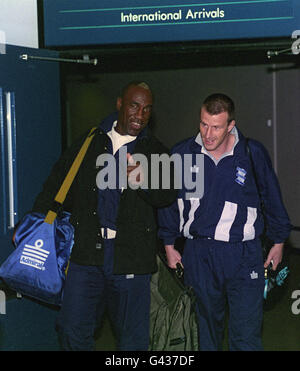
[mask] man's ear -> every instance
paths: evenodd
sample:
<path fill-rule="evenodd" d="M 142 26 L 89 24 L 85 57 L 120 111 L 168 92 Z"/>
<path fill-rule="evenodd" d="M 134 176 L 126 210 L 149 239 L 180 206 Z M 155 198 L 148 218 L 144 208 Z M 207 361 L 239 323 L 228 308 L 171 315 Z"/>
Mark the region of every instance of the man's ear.
<path fill-rule="evenodd" d="M 235 120 L 233 120 L 229 123 L 228 128 L 228 132 L 230 132 L 233 128 L 235 125 Z"/>
<path fill-rule="evenodd" d="M 117 98 L 116 107 L 118 111 L 121 109 L 122 103 L 122 98 L 120 97 Z"/>

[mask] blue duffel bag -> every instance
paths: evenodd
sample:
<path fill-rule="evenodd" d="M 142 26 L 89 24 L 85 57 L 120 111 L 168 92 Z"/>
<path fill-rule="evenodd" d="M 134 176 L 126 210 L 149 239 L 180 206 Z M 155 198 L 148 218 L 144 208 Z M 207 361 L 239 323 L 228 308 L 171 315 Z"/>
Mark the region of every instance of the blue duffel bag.
<path fill-rule="evenodd" d="M 74 239 L 74 228 L 69 221 L 70 213 L 63 212 L 59 216 L 55 211 L 49 210 L 46 216 L 39 213 L 29 213 L 21 220 L 15 233 L 14 240 L 16 248 L 9 256 L 0 268 L 0 276 L 9 287 L 19 293 L 51 304 L 60 305 L 63 297 L 63 290 L 66 277 L 66 269 L 69 261 Z M 95 128 L 93 128 L 84 142 L 55 198 L 55 205 L 62 206 L 67 194 L 85 155 L 91 141 L 93 139 Z"/>
<path fill-rule="evenodd" d="M 70 214 L 64 212 L 62 217 L 56 218 L 52 224 L 45 222 L 45 215 L 37 213 L 30 213 L 23 218 L 16 232 L 14 240 L 17 247 L 13 252 L 0 267 L 0 276 L 9 287 L 17 292 L 51 304 L 60 305 L 62 298 L 65 279 L 65 274 L 72 248 L 74 239 L 74 228 L 69 222 Z"/>

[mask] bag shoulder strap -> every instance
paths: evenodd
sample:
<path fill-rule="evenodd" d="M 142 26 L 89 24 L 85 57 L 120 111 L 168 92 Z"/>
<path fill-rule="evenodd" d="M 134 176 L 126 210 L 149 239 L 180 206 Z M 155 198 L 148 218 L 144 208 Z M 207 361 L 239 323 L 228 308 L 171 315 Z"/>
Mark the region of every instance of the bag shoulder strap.
<path fill-rule="evenodd" d="M 84 142 L 74 161 L 63 182 L 57 194 L 56 193 L 55 201 L 61 204 L 63 203 L 75 177 L 84 158 L 88 148 L 95 134 L 96 127 L 92 128 Z M 49 210 L 44 220 L 45 223 L 52 224 L 57 216 L 57 213 L 51 210 Z"/>
<path fill-rule="evenodd" d="M 249 156 L 250 161 L 253 174 L 257 190 L 260 197 L 260 199 L 262 199 L 260 190 L 259 186 L 256 172 L 254 164 L 254 162 L 250 148 L 249 143 L 250 139 L 248 138 L 246 138 L 246 149 Z"/>
<path fill-rule="evenodd" d="M 264 202 L 263 199 L 259 185 L 257 175 L 255 168 L 253 157 L 251 152 L 249 144 L 250 140 L 249 138 L 246 138 L 246 149 L 249 156 L 252 170 L 257 190 L 259 196 L 261 209 L 265 220 L 266 217 L 264 216 L 266 215 Z"/>

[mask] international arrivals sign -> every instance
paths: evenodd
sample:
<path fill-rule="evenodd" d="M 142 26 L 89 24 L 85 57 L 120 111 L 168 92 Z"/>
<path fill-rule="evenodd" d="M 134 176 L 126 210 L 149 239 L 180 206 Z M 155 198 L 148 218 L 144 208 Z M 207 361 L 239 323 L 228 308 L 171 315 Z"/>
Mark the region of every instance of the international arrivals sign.
<path fill-rule="evenodd" d="M 57 46 L 73 46 L 131 44 L 163 42 L 215 40 L 255 39 L 259 38 L 290 37 L 293 31 L 300 28 L 300 0 L 233 0 L 229 1 L 207 0 L 192 1 L 188 0 L 59 0 L 44 0 L 44 30 L 46 47 Z"/>

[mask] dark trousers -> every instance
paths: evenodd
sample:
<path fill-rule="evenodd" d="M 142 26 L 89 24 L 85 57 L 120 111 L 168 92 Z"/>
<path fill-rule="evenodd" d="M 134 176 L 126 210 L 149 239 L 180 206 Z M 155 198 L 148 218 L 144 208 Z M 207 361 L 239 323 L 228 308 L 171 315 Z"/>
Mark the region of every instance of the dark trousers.
<path fill-rule="evenodd" d="M 262 350 L 261 333 L 263 310 L 264 271 L 261 245 L 259 240 L 236 243 L 219 242 L 207 239 L 196 239 L 186 241 L 183 257 L 185 283 L 193 287 L 197 298 L 197 312 L 199 328 L 199 338 L 200 350 L 221 350 L 223 341 L 225 312 L 228 304 L 229 312 L 228 329 L 230 350 Z"/>
<path fill-rule="evenodd" d="M 68 271 L 64 293 L 64 297 L 57 323 L 57 329 L 63 350 L 94 350 L 94 334 L 97 324 L 106 310 L 111 320 L 116 336 L 118 350 L 147 350 L 149 341 L 150 292 L 150 275 L 112 275 L 113 251 L 113 240 L 105 240 L 105 262 L 103 266 L 86 266 L 70 263 Z"/>

